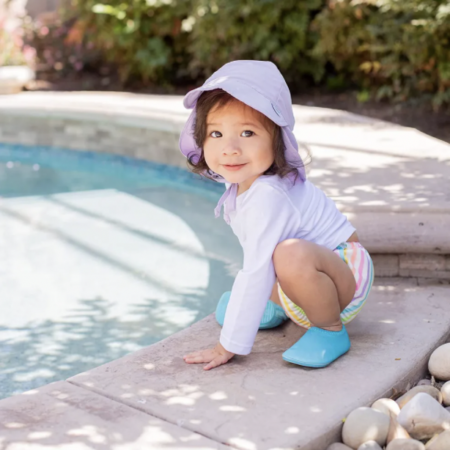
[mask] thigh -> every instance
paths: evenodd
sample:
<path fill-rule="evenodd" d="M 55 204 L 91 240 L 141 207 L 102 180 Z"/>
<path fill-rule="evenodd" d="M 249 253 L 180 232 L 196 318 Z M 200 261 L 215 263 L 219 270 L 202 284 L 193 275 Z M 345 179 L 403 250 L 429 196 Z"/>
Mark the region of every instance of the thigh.
<path fill-rule="evenodd" d="M 339 300 L 341 311 L 352 301 L 356 288 L 355 278 L 352 271 L 339 255 L 323 246 L 314 243 L 299 239 L 290 239 L 280 243 L 275 250 L 273 257 L 275 269 L 278 278 L 282 283 L 284 279 L 298 279 L 300 284 L 303 277 L 307 277 L 311 270 L 319 271 L 327 275 L 333 282 L 336 288 Z"/>

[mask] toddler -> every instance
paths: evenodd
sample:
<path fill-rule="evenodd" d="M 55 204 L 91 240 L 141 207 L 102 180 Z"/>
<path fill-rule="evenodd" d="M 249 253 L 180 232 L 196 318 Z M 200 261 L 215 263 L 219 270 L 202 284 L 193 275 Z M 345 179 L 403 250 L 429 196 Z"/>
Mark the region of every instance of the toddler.
<path fill-rule="evenodd" d="M 355 229 L 329 198 L 306 178 L 303 164 L 293 132 L 295 120 L 288 86 L 275 64 L 267 61 L 240 60 L 227 63 L 217 71 L 200 87 L 189 92 L 184 99 L 184 106 L 193 110 L 180 136 L 180 148 L 194 172 L 226 184 L 226 189 L 215 210 L 216 217 L 220 216 L 223 205 L 225 220 L 232 228 L 243 248 L 244 260 L 230 293 L 225 293 L 220 300 L 216 312 L 217 321 L 223 325 L 219 343 L 212 349 L 201 350 L 184 356 L 185 363 L 206 363 L 203 369 L 208 370 L 228 362 L 235 354 L 246 355 L 251 351 L 258 329 L 276 327 L 289 318 L 307 331 L 298 342 L 281 355 L 285 361 L 307 367 L 325 367 L 348 351 L 350 342 L 345 326 L 358 314 L 365 302 L 373 282 L 373 266 L 369 254 L 359 242 Z"/>

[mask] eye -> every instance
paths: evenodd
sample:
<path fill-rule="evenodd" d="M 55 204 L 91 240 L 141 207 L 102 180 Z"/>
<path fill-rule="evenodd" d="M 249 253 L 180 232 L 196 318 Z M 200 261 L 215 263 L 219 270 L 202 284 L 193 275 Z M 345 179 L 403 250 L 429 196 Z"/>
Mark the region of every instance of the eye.
<path fill-rule="evenodd" d="M 216 131 L 212 131 L 210 134 L 210 136 L 215 137 L 217 137 L 212 134 L 214 133 L 219 133 L 220 135 L 220 132 Z"/>
<path fill-rule="evenodd" d="M 256 134 L 252 131 L 250 130 L 246 130 L 242 132 L 245 133 L 251 133 L 251 135 L 252 135 Z M 247 136 L 245 137 L 249 137 L 251 136 Z"/>

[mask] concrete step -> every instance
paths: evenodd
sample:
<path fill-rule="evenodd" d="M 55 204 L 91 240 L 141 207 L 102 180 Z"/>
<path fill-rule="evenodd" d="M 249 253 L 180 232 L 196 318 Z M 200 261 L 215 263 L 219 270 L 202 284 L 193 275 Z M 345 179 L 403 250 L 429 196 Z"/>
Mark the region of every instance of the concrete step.
<path fill-rule="evenodd" d="M 243 450 L 269 449 L 273 448 L 315 450 L 325 449 L 328 444 L 339 439 L 343 420 L 354 408 L 371 404 L 375 399 L 391 395 L 393 388 L 402 389 L 411 381 L 415 381 L 425 373 L 428 357 L 435 348 L 448 339 L 450 327 L 450 297 L 448 288 L 441 286 L 419 286 L 413 280 L 387 279 L 377 281 L 362 312 L 348 327 L 352 347 L 349 353 L 325 369 L 307 369 L 284 362 L 281 353 L 299 339 L 304 331 L 291 322 L 277 329 L 259 333 L 252 353 L 245 357 L 239 356 L 226 365 L 211 371 L 204 372 L 201 365 L 187 366 L 181 358 L 185 353 L 215 345 L 218 339 L 220 330 L 212 315 L 176 335 L 140 351 L 69 379 L 73 384 L 150 414 L 215 441 Z"/>

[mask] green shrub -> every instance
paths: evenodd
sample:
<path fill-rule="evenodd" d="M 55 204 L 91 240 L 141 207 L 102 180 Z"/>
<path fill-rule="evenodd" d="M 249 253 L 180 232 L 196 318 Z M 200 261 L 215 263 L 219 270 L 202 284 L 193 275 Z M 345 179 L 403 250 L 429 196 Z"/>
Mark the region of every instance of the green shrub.
<path fill-rule="evenodd" d="M 173 81 L 184 75 L 183 71 L 187 64 L 187 57 L 185 51 L 186 39 L 189 33 L 184 33 L 181 27 L 182 20 L 186 18 L 192 9 L 192 0 L 137 0 L 130 2 L 124 2 L 120 0 L 114 0 L 107 3 L 101 3 L 97 0 L 73 0 L 65 15 L 78 18 L 72 31 L 73 35 L 86 38 L 98 49 L 102 51 L 105 59 L 113 63 L 117 69 L 120 77 L 124 82 L 134 78 L 144 81 L 157 81 L 162 84 Z"/>
<path fill-rule="evenodd" d="M 319 34 L 320 38 L 313 52 L 316 57 L 332 63 L 341 80 L 355 83 L 362 90 L 368 90 L 377 99 L 387 98 L 396 101 L 402 101 L 408 98 L 424 96 L 432 97 L 434 105 L 438 107 L 444 103 L 450 103 L 450 5 L 448 0 L 330 0 L 328 5 L 314 20 L 313 27 Z"/>
<path fill-rule="evenodd" d="M 361 102 L 372 98 L 399 101 L 415 97 L 430 97 L 436 107 L 450 102 L 450 4 L 448 0 L 156 0 L 111 1 L 98 3 L 103 0 L 71 0 L 61 26 L 44 28 L 47 33 L 44 37 L 41 30 L 37 32 L 38 53 L 41 61 L 48 60 L 48 66 L 79 70 L 89 68 L 100 71 L 104 60 L 114 67 L 123 82 L 151 82 L 166 87 L 181 84 L 197 84 L 227 62 L 238 59 L 272 60 L 279 67 L 294 92 L 312 81 L 333 88 L 357 87 Z"/>
<path fill-rule="evenodd" d="M 192 28 L 189 49 L 190 58 L 189 69 L 191 76 L 208 76 L 215 70 L 231 60 L 242 59 L 270 60 L 277 64 L 289 83 L 299 82 L 305 75 L 318 80 L 323 74 L 323 63 L 312 58 L 309 54 L 315 43 L 315 34 L 309 31 L 311 19 L 324 5 L 324 0 L 280 0 L 197 0 L 194 12 L 186 22 Z"/>
<path fill-rule="evenodd" d="M 228 61 L 239 59 L 257 59 L 274 61 L 290 81 L 298 81 L 303 74 L 318 80 L 323 74 L 323 65 L 308 54 L 314 43 L 314 34 L 309 32 L 310 18 L 322 8 L 324 0 L 287 1 L 267 0 L 138 0 L 128 3 L 117 0 L 102 4 L 95 0 L 73 0 L 66 16 L 78 18 L 71 34 L 85 38 L 94 43 L 95 47 L 102 50 L 106 59 L 115 64 L 123 81 L 139 78 L 143 81 L 151 81 L 163 84 L 174 84 L 183 80 L 193 81 L 208 76 Z"/>

